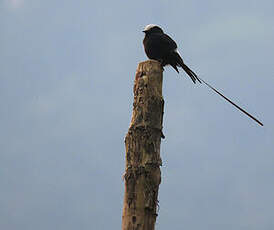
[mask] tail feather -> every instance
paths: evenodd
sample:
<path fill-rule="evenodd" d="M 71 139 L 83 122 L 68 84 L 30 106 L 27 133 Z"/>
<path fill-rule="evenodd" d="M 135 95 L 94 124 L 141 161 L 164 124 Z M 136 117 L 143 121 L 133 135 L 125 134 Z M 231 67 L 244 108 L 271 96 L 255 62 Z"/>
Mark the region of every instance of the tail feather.
<path fill-rule="evenodd" d="M 170 58 L 172 61 L 172 63 L 167 63 L 165 64 L 169 64 L 179 73 L 177 66 L 178 67 L 182 67 L 184 70 L 189 76 L 194 83 L 196 83 L 196 80 L 201 83 L 203 83 L 215 92 L 242 112 L 258 123 L 259 125 L 263 126 L 263 123 L 262 123 L 257 119 L 242 108 L 236 104 L 228 98 L 221 93 L 208 83 L 201 78 L 196 75 L 187 65 L 185 65 L 182 59 L 178 53 L 173 51 L 170 57 Z"/>
<path fill-rule="evenodd" d="M 196 80 L 201 83 L 201 82 L 197 75 L 186 65 L 184 63 L 182 59 L 178 53 L 176 52 L 175 51 L 176 59 L 176 66 L 179 66 L 183 68 L 184 70 L 188 75 L 194 83 L 195 85 L 196 81 Z"/>
<path fill-rule="evenodd" d="M 182 64 L 181 65 L 181 66 L 184 70 L 191 78 L 194 83 L 196 83 L 196 80 L 201 83 L 200 79 L 199 79 L 195 73 L 186 65 L 184 63 Z"/>

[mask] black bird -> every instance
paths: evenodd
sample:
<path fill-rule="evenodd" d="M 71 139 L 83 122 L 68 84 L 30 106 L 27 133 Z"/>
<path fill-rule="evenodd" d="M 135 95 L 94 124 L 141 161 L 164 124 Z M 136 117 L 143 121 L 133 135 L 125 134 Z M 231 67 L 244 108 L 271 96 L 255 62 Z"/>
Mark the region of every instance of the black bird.
<path fill-rule="evenodd" d="M 196 80 L 200 82 L 201 83 L 200 79 L 197 76 L 183 61 L 183 60 L 180 56 L 177 50 L 177 45 L 175 41 L 166 34 L 163 31 L 159 26 L 152 24 L 146 26 L 143 32 L 145 33 L 145 37 L 143 41 L 144 46 L 146 54 L 150 59 L 151 59 L 157 60 L 163 65 L 161 66 L 170 65 L 179 73 L 177 66 L 183 68 L 186 73 L 187 73 L 194 83 L 196 83 Z"/>
<path fill-rule="evenodd" d="M 264 125 L 257 119 L 240 107 L 233 102 L 228 98 L 221 93 L 208 83 L 196 75 L 183 61 L 177 50 L 177 45 L 175 41 L 170 37 L 166 34 L 163 31 L 160 27 L 154 24 L 148 24 L 143 31 L 145 35 L 143 42 L 145 52 L 148 58 L 156 60 L 160 62 L 162 66 L 171 65 L 179 74 L 178 67 L 182 67 L 195 84 L 197 79 L 197 81 L 206 85 L 226 100 L 255 121 L 262 126 Z"/>

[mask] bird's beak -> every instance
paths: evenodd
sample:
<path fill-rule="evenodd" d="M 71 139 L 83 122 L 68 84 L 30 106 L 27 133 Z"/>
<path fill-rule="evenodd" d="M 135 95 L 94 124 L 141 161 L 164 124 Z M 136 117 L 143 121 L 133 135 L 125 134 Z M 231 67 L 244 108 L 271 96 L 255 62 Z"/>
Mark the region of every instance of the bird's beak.
<path fill-rule="evenodd" d="M 144 29 L 142 32 L 146 33 L 146 31 Z"/>

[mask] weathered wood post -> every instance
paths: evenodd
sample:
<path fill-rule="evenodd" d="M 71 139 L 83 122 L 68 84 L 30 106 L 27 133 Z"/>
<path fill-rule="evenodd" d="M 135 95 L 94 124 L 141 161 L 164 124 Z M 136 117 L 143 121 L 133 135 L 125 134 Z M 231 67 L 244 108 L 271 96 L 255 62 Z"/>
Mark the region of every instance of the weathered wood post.
<path fill-rule="evenodd" d="M 161 174 L 160 167 L 162 163 L 160 155 L 160 148 L 161 138 L 165 138 L 162 132 L 164 101 L 162 95 L 162 91 L 163 69 L 158 61 L 149 60 L 144 62 L 139 63 L 136 73 L 134 85 L 134 95 L 133 112 L 130 126 L 127 134 L 125 138 L 126 156 L 126 165 L 124 177 L 125 183 L 125 189 L 122 222 L 122 230 L 154 230 L 157 215 L 158 195 L 159 185 L 161 181 Z"/>

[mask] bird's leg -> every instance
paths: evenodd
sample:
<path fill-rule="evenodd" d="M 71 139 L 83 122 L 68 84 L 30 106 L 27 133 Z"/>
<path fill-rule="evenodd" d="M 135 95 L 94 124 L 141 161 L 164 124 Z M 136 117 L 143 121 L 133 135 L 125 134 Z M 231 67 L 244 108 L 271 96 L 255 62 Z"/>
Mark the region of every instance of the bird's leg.
<path fill-rule="evenodd" d="M 158 61 L 159 61 L 162 67 L 164 67 L 166 64 L 163 59 L 159 59 Z"/>
<path fill-rule="evenodd" d="M 166 64 L 163 59 L 159 59 L 158 61 L 159 61 L 164 72 L 164 67 Z"/>

